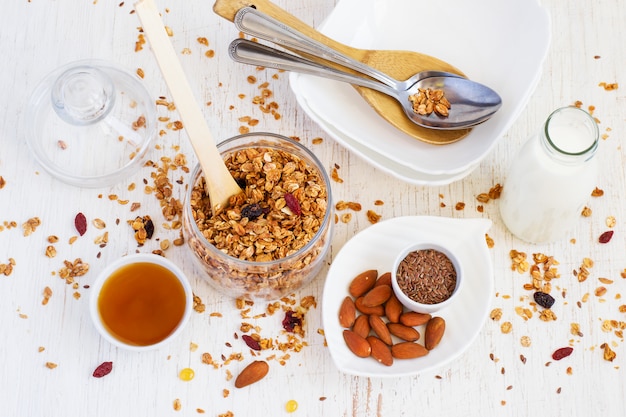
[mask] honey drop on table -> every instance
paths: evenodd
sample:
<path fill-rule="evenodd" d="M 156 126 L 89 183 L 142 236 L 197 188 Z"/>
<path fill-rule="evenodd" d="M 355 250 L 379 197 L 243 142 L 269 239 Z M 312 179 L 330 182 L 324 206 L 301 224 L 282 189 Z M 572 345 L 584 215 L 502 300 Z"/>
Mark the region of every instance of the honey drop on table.
<path fill-rule="evenodd" d="M 298 405 L 297 401 L 292 399 L 292 400 L 287 401 L 287 402 L 285 405 L 285 410 L 289 413 L 295 412 L 297 410 L 298 406 Z"/>
<path fill-rule="evenodd" d="M 103 285 L 98 301 L 98 307 L 104 326 L 119 340 L 125 343 L 138 346 L 144 346 L 154 344 L 163 340 L 173 332 L 181 321 L 185 312 L 186 300 L 183 286 L 175 275 L 165 267 L 155 264 L 142 262 L 133 264 L 127 265 L 115 271 Z"/>
<path fill-rule="evenodd" d="M 195 374 L 194 370 L 190 368 L 184 368 L 180 370 L 179 374 L 179 378 L 184 381 L 190 381 L 194 378 Z"/>

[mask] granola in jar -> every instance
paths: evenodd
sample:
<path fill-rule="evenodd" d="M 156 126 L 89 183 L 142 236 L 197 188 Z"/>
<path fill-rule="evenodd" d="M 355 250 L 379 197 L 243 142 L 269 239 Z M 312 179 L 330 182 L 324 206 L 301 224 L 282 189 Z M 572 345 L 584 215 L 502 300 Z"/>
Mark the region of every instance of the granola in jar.
<path fill-rule="evenodd" d="M 307 149 L 298 143 L 285 137 L 266 133 L 241 135 L 224 142 L 218 146 L 228 168 L 243 190 L 242 194 L 232 197 L 228 208 L 214 215 L 204 185 L 204 178 L 198 166 L 194 171 L 185 206 L 183 221 L 186 240 L 210 283 L 219 290 L 234 297 L 277 299 L 294 291 L 309 282 L 321 269 L 330 242 L 332 209 L 329 179 L 317 158 Z"/>

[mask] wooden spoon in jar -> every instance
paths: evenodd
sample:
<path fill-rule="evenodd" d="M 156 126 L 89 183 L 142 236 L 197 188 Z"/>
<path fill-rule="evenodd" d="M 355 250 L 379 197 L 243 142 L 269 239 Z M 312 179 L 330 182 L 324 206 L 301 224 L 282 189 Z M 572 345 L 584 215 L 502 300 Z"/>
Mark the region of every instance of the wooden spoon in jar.
<path fill-rule="evenodd" d="M 354 48 L 338 42 L 324 35 L 289 13 L 267 0 L 216 0 L 213 7 L 214 12 L 227 20 L 234 21 L 236 13 L 244 7 L 253 7 L 267 15 L 301 32 L 307 36 L 332 48 L 354 59 L 379 70 L 398 80 L 404 80 L 421 71 L 433 70 L 450 72 L 463 75 L 461 71 L 446 62 L 431 56 L 417 52 L 392 50 L 369 50 Z M 359 93 L 375 111 L 396 128 L 418 140 L 433 144 L 446 144 L 455 142 L 467 136 L 472 129 L 466 129 L 442 131 L 429 129 L 416 125 L 408 119 L 401 106 L 395 99 L 380 92 L 363 87 L 355 87 Z M 309 59 L 329 65 L 334 65 L 318 57 L 307 55 Z"/>
<path fill-rule="evenodd" d="M 141 0 L 134 5 L 141 21 L 144 32 L 148 39 L 182 120 L 183 124 L 202 169 L 205 179 L 206 191 L 209 196 L 214 214 L 229 206 L 230 197 L 242 193 L 241 189 L 228 170 L 216 146 L 215 142 L 204 117 L 195 99 L 180 62 L 169 39 L 163 23 L 153 0 Z"/>

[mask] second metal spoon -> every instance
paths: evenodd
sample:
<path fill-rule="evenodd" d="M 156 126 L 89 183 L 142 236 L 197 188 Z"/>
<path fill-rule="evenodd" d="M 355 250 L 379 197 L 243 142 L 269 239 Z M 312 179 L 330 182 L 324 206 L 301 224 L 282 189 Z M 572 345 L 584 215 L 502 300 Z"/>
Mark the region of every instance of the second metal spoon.
<path fill-rule="evenodd" d="M 446 130 L 462 129 L 477 125 L 489 119 L 501 106 L 501 98 L 496 92 L 484 85 L 455 75 L 445 76 L 427 76 L 414 83 L 410 88 L 397 90 L 377 81 L 348 73 L 335 68 L 331 68 L 305 58 L 288 53 L 262 44 L 243 39 L 237 39 L 230 44 L 229 53 L 233 60 L 251 65 L 268 67 L 323 77 L 369 88 L 393 97 L 399 102 L 408 118 L 416 124 L 428 128 Z M 443 90 L 444 95 L 450 104 L 451 108 L 447 117 L 439 117 L 433 113 L 429 115 L 424 115 L 414 112 L 410 97 L 418 93 L 419 89 Z"/>

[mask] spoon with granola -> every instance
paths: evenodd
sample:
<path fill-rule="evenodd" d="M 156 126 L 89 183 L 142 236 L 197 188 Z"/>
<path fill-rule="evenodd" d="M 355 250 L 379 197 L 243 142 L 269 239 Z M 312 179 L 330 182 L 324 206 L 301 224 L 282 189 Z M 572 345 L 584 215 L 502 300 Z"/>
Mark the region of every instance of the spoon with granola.
<path fill-rule="evenodd" d="M 262 66 L 319 76 L 369 88 L 395 98 L 400 104 L 405 114 L 414 124 L 431 129 L 450 130 L 469 128 L 487 120 L 501 107 L 501 98 L 496 92 L 484 85 L 456 75 L 426 76 L 404 90 L 391 87 L 378 81 L 348 73 L 272 47 L 244 39 L 237 39 L 230 44 L 229 53 L 233 60 L 256 66 Z"/>

